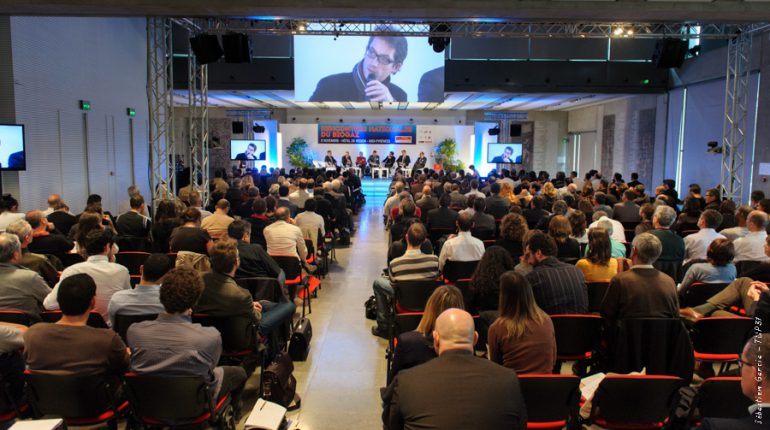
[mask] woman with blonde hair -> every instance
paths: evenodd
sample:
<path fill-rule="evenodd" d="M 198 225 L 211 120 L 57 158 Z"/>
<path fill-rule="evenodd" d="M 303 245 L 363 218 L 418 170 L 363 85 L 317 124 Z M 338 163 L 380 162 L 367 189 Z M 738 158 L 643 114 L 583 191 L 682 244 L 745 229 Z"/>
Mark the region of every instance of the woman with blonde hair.
<path fill-rule="evenodd" d="M 438 353 L 434 350 L 432 333 L 435 327 L 435 321 L 444 310 L 452 308 L 465 309 L 462 292 L 456 287 L 452 285 L 443 285 L 434 290 L 427 302 L 423 315 L 415 331 L 404 332 L 397 337 L 392 366 L 388 379 L 388 384 L 401 371 L 424 363 L 436 357 Z"/>
<path fill-rule="evenodd" d="M 556 358 L 556 344 L 553 324 L 549 316 L 536 304 L 531 285 L 523 275 L 512 271 L 503 274 L 500 279 L 500 300 L 499 305 L 500 315 L 490 327 L 488 333 L 488 343 L 490 360 L 513 370 L 518 374 L 548 374 L 552 373 Z"/>
<path fill-rule="evenodd" d="M 255 186 L 255 184 L 252 176 L 251 175 L 247 175 L 243 177 L 242 176 L 240 186 L 241 192 L 245 194 L 248 190 L 250 187 Z"/>
<path fill-rule="evenodd" d="M 501 190 L 499 195 L 504 198 L 508 200 L 512 205 L 519 205 L 520 201 L 518 197 L 513 193 L 513 186 L 507 181 L 501 181 Z"/>
<path fill-rule="evenodd" d="M 580 250 L 579 243 L 571 237 L 572 231 L 572 227 L 570 222 L 566 216 L 560 215 L 556 215 L 550 218 L 548 233 L 556 242 L 558 250 L 557 253 L 557 258 L 562 261 L 567 260 L 577 261 L 580 257 Z"/>
<path fill-rule="evenodd" d="M 541 195 L 546 199 L 545 209 L 551 211 L 553 203 L 557 200 L 558 196 L 557 190 L 551 182 L 547 182 L 543 184 L 541 191 Z"/>

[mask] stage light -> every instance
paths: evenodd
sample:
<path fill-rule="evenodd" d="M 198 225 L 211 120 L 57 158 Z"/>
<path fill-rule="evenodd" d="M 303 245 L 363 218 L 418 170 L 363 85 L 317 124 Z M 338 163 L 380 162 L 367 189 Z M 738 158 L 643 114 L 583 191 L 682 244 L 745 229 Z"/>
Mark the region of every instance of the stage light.
<path fill-rule="evenodd" d="M 450 45 L 451 40 L 449 37 L 437 36 L 431 36 L 428 38 L 428 42 L 432 47 L 435 53 L 439 53 L 444 51 L 446 47 Z M 451 28 L 446 24 L 431 24 L 429 30 L 431 34 L 436 33 L 447 33 L 451 32 Z"/>
<path fill-rule="evenodd" d="M 252 129 L 256 134 L 260 134 L 265 132 L 265 127 L 260 125 L 256 122 L 254 122 Z"/>
<path fill-rule="evenodd" d="M 622 27 L 618 27 L 613 31 L 614 35 L 619 36 L 623 34 L 624 33 L 624 29 Z"/>
<path fill-rule="evenodd" d="M 496 127 L 491 128 L 488 130 L 488 134 L 491 136 L 497 136 L 500 134 L 500 130 L 499 126 L 494 126 Z"/>

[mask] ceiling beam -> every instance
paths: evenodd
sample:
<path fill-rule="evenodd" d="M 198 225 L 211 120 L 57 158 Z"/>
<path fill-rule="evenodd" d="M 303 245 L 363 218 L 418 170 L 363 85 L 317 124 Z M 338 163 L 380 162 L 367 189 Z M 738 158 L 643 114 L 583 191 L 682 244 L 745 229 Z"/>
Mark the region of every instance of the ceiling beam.
<path fill-rule="evenodd" d="M 453 0 L 392 0 L 385 2 L 350 0 L 231 0 L 224 2 L 213 2 L 209 0 L 0 0 L 0 10 L 3 14 L 20 15 L 124 16 L 247 17 L 313 19 L 375 19 L 469 20 L 478 19 L 544 20 L 652 21 L 671 21 L 754 22 L 770 20 L 770 3 L 754 1 L 724 1 L 702 2 L 621 0 L 611 1 L 568 1 L 531 0 L 517 1 L 482 0 L 467 1 Z"/>

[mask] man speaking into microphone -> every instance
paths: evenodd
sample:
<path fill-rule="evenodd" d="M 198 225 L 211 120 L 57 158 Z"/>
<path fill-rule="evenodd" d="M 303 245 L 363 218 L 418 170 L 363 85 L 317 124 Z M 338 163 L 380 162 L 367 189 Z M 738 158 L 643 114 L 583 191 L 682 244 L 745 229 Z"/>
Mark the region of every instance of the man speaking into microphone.
<path fill-rule="evenodd" d="M 363 59 L 356 64 L 351 72 L 331 75 L 323 78 L 318 83 L 310 101 L 352 101 L 393 102 L 408 101 L 406 92 L 391 82 L 391 76 L 399 72 L 407 55 L 408 45 L 406 38 L 399 35 L 394 36 L 372 36 L 368 40 Z M 396 31 L 389 27 L 380 27 L 375 31 L 390 33 Z"/>

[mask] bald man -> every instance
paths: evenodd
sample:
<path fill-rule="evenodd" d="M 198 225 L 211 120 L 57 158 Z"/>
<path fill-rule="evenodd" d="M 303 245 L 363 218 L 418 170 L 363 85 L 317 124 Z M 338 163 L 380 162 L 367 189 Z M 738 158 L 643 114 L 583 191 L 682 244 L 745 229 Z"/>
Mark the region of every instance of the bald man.
<path fill-rule="evenodd" d="M 61 196 L 57 194 L 52 194 L 48 196 L 47 202 L 48 206 L 46 210 L 44 212 L 45 216 L 47 216 L 54 212 L 61 203 Z"/>
<path fill-rule="evenodd" d="M 768 262 L 768 257 L 764 251 L 764 246 L 767 235 L 766 229 L 768 225 L 768 215 L 761 211 L 755 210 L 749 213 L 746 221 L 746 225 L 748 232 L 745 236 L 734 241 L 735 253 L 734 262 L 749 261 Z"/>
<path fill-rule="evenodd" d="M 471 314 L 459 309 L 448 309 L 439 316 L 433 333 L 434 345 L 439 357 L 422 365 L 400 372 L 383 395 L 384 406 L 383 419 L 386 428 L 390 430 L 435 428 L 445 430 L 480 428 L 485 430 L 506 429 L 526 429 L 526 411 L 517 376 L 514 372 L 485 359 L 474 357 L 473 349 L 478 337 Z"/>

